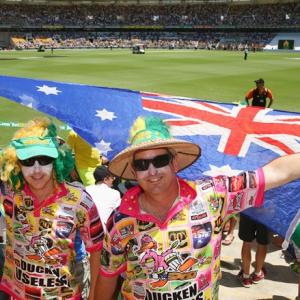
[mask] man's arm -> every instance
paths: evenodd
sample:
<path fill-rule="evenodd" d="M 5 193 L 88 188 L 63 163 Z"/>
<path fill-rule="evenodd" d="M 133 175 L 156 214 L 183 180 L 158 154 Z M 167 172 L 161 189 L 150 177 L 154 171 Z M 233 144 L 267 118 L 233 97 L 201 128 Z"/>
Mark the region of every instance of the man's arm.
<path fill-rule="evenodd" d="M 268 108 L 270 108 L 273 102 L 273 98 L 269 98 L 269 101 Z"/>
<path fill-rule="evenodd" d="M 90 254 L 90 270 L 91 278 L 90 291 L 88 300 L 93 300 L 98 298 L 94 298 L 95 288 L 99 271 L 100 269 L 100 251 L 97 251 Z"/>
<path fill-rule="evenodd" d="M 269 89 L 267 89 L 267 96 L 269 99 L 268 109 L 269 108 L 270 108 L 272 104 L 274 99 L 273 100 L 273 95 L 271 90 Z"/>
<path fill-rule="evenodd" d="M 99 273 L 95 288 L 95 295 L 94 300 L 112 300 L 113 298 L 114 293 L 117 286 L 118 280 L 118 275 L 111 277 L 106 277 L 100 274 Z"/>
<path fill-rule="evenodd" d="M 300 176 L 300 153 L 284 156 L 276 159 L 266 165 L 262 168 L 264 173 L 265 179 L 265 191 L 282 185 L 299 178 Z"/>
<path fill-rule="evenodd" d="M 245 102 L 246 100 L 247 106 L 251 105 L 249 104 L 249 100 L 253 98 L 253 89 L 249 90 L 251 91 L 248 91 L 245 97 Z"/>

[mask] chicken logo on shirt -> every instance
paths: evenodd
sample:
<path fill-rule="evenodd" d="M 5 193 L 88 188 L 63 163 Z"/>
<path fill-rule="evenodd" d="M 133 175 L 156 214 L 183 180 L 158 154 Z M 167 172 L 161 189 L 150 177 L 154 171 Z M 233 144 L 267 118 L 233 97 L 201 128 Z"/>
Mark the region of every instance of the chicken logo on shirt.
<path fill-rule="evenodd" d="M 149 278 L 154 279 L 150 284 L 152 288 L 160 288 L 167 284 L 168 281 L 177 280 L 186 280 L 196 278 L 197 272 L 191 270 L 192 266 L 197 263 L 197 259 L 192 257 L 188 257 L 184 259 L 175 250 L 180 244 L 179 240 L 174 241 L 171 245 L 170 248 L 160 253 L 157 252 L 157 242 L 149 235 L 145 234 L 141 240 L 141 244 L 140 248 L 136 252 L 136 254 L 143 254 L 140 261 L 141 266 L 145 267 L 147 270 Z"/>

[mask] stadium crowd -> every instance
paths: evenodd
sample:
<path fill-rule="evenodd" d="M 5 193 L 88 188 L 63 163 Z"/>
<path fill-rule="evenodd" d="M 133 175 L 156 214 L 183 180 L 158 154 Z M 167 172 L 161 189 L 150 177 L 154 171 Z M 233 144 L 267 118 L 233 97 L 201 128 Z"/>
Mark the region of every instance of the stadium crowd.
<path fill-rule="evenodd" d="M 252 50 L 260 50 L 273 38 L 274 34 L 270 33 L 243 33 L 235 32 L 231 33 L 215 32 L 195 33 L 173 32 L 150 33 L 146 32 L 121 32 L 117 33 L 107 32 L 95 33 L 79 32 L 58 32 L 54 33 L 50 32 L 42 32 L 38 33 L 30 33 L 24 34 L 14 33 L 12 39 L 13 47 L 17 49 L 35 49 L 42 45 L 48 48 L 69 48 L 130 48 L 137 43 L 145 44 L 145 48 L 176 49 L 201 49 L 238 50 L 242 50 L 246 47 Z"/>
<path fill-rule="evenodd" d="M 29 26 L 60 25 L 65 26 L 70 26 L 74 25 L 83 27 L 86 26 L 142 26 L 144 25 L 151 26 L 227 26 L 250 27 L 265 26 L 270 27 L 295 25 L 299 25 L 300 21 L 300 6 L 296 3 L 254 4 L 235 5 L 229 4 L 193 4 L 181 5 L 93 5 L 69 6 L 37 5 L 0 5 L 0 23 L 6 25 Z"/>
<path fill-rule="evenodd" d="M 248 5 L 216 4 L 151 5 L 78 5 L 67 6 L 43 5 L 16 5 L 0 4 L 0 23 L 4 26 L 10 26 L 16 31 L 11 34 L 11 48 L 22 49 L 35 49 L 42 45 L 47 48 L 130 48 L 136 43 L 143 43 L 146 48 L 181 49 L 211 49 L 234 50 L 261 50 L 276 34 L 269 32 L 248 32 L 240 29 L 264 27 L 273 28 L 300 25 L 300 6 L 295 3 L 254 4 Z M 227 27 L 236 29 L 231 32 L 225 32 Z M 122 30 L 128 26 L 130 31 Z M 29 31 L 24 30 L 27 26 Z M 113 27 L 115 31 L 110 31 Z"/>

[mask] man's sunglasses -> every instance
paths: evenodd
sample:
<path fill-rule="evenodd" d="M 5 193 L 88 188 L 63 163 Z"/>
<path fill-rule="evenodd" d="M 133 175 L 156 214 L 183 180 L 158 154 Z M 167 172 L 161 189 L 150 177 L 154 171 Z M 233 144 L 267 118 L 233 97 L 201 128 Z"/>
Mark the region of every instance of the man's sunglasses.
<path fill-rule="evenodd" d="M 170 153 L 166 153 L 168 154 L 159 155 L 151 159 L 141 159 L 133 160 L 133 163 L 132 163 L 134 170 L 139 171 L 147 171 L 151 163 L 155 168 L 161 168 L 166 166 L 170 163 L 172 159 L 172 155 Z"/>
<path fill-rule="evenodd" d="M 23 160 L 19 160 L 20 164 L 23 166 L 30 167 L 34 165 L 36 161 L 40 164 L 38 165 L 45 166 L 51 164 L 53 162 L 54 158 L 46 156 L 36 156 Z"/>

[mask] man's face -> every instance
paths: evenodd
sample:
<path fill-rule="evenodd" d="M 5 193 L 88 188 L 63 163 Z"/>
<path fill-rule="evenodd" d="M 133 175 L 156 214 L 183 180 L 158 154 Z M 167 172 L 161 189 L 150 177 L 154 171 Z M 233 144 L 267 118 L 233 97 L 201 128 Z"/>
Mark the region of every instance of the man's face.
<path fill-rule="evenodd" d="M 256 87 L 260 89 L 264 88 L 264 83 L 258 82 L 257 84 L 256 82 Z"/>
<path fill-rule="evenodd" d="M 107 186 L 112 187 L 113 185 L 113 181 L 114 183 L 115 177 L 111 175 L 109 176 L 107 176 L 104 180 L 104 182 Z"/>
<path fill-rule="evenodd" d="M 168 164 L 162 167 L 156 167 L 150 162 L 148 169 L 143 171 L 134 170 L 135 177 L 141 187 L 145 193 L 156 195 L 162 193 L 166 193 L 169 189 L 173 189 L 175 185 L 177 185 L 176 173 L 178 169 L 177 168 L 177 161 L 175 155 Z M 134 156 L 134 160 L 152 159 L 164 155 L 168 155 L 169 153 L 167 149 L 158 149 L 146 150 L 137 152 Z"/>
<path fill-rule="evenodd" d="M 31 166 L 25 166 L 21 164 L 21 169 L 23 176 L 25 180 L 28 184 L 32 192 L 37 192 L 46 189 L 48 184 L 52 185 L 53 163 L 54 162 L 51 162 L 47 164 L 42 163 L 42 164 L 37 160 L 35 160 L 33 165 Z"/>

